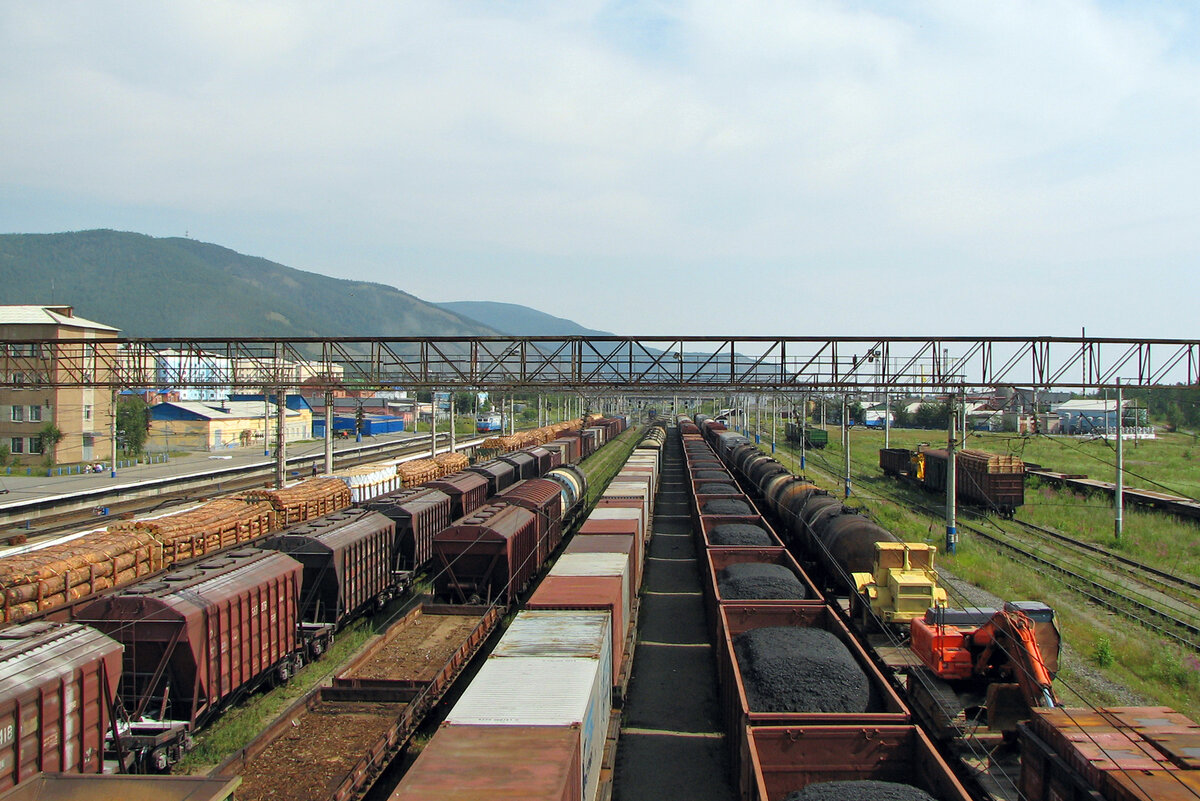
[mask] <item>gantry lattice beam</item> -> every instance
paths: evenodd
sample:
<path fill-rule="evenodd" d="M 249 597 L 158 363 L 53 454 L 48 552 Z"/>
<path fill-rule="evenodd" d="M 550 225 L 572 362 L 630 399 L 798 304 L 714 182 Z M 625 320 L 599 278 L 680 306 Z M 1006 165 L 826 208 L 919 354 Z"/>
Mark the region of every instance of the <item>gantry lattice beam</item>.
<path fill-rule="evenodd" d="M 255 338 L 214 338 L 9 340 L 0 350 L 0 387 L 215 388 L 257 390 L 298 387 L 417 388 L 500 390 L 529 388 L 600 389 L 629 392 L 679 389 L 778 391 L 934 391 L 1006 386 L 1066 389 L 1192 384 L 1200 380 L 1200 340 L 1060 337 L 603 337 Z"/>

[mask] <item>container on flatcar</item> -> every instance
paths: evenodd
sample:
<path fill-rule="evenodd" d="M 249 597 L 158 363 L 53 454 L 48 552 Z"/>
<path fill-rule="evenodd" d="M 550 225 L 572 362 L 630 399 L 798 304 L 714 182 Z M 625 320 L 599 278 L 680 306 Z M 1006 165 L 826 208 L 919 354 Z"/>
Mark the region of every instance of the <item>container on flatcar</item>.
<path fill-rule="evenodd" d="M 640 532 L 640 522 L 632 518 L 613 518 L 605 519 L 589 517 L 580 526 L 570 544 L 596 537 L 612 536 L 629 536 L 633 541 L 633 549 L 631 571 L 635 587 L 640 588 L 644 569 L 646 542 Z M 567 551 L 573 550 L 569 544 Z"/>
<path fill-rule="evenodd" d="M 815 783 L 869 780 L 911 785 L 924 791 L 937 801 L 970 801 L 970 796 L 928 738 L 916 725 L 889 726 L 751 726 L 744 740 L 739 779 L 741 798 L 747 801 L 781 801 L 790 793 Z"/>
<path fill-rule="evenodd" d="M 584 777 L 581 754 L 581 726 L 577 724 L 543 725 L 465 725 L 443 726 L 435 733 L 389 797 L 389 801 L 477 801 L 481 798 L 508 798 L 532 801 L 584 801 Z"/>
<path fill-rule="evenodd" d="M 456 520 L 471 514 L 484 505 L 488 497 L 489 481 L 478 473 L 463 471 L 427 482 L 425 486 L 442 491 L 451 498 L 451 519 Z"/>
<path fill-rule="evenodd" d="M 630 567 L 630 574 L 633 578 L 635 588 L 640 588 L 643 567 L 641 556 L 643 544 L 640 538 L 634 533 L 587 533 L 580 531 L 572 538 L 563 551 L 564 554 L 605 553 L 619 553 L 628 556 Z M 618 523 L 627 523 L 631 521 L 614 521 Z"/>
<path fill-rule="evenodd" d="M 599 659 L 612 665 L 612 629 L 609 613 L 605 611 L 583 610 L 527 610 L 517 614 L 491 653 L 489 659 L 521 657 Z"/>
<path fill-rule="evenodd" d="M 539 567 L 535 560 L 537 550 L 536 523 L 533 513 L 513 505 L 490 504 L 459 520 L 434 536 L 434 549 L 435 591 L 439 596 L 460 602 L 478 599 L 484 602 L 500 601 L 509 602 L 527 585 Z"/>
<path fill-rule="evenodd" d="M 518 482 L 495 497 L 494 502 L 514 504 L 531 512 L 535 515 L 535 535 L 537 539 L 536 561 L 538 566 L 544 563 L 561 541 L 562 537 L 562 498 L 561 487 L 556 481 L 540 478 Z"/>
<path fill-rule="evenodd" d="M 601 498 L 589 514 L 588 521 L 622 520 L 635 520 L 638 524 L 638 536 L 644 539 L 648 536 L 644 507 L 639 498 Z"/>
<path fill-rule="evenodd" d="M 383 514 L 396 524 L 397 557 L 396 564 L 398 569 L 411 572 L 430 561 L 434 534 L 450 524 L 452 503 L 450 497 L 439 490 L 427 487 L 414 487 L 373 499 L 364 504 L 364 508 Z"/>
<path fill-rule="evenodd" d="M 562 434 L 557 438 L 545 444 L 548 446 L 556 446 L 562 454 L 564 464 L 577 464 L 581 459 L 581 438 L 575 435 Z"/>
<path fill-rule="evenodd" d="M 628 629 L 632 616 L 634 595 L 628 555 L 620 553 L 570 553 L 561 556 L 527 602 L 526 609 L 607 610 L 611 615 L 613 635 L 613 676 L 620 676 L 624 661 Z"/>
<path fill-rule="evenodd" d="M 42 772 L 96 774 L 103 772 L 106 737 L 110 731 L 112 699 L 116 696 L 122 665 L 122 645 L 94 629 L 80 625 L 37 621 L 0 630 L 0 792 L 10 788 Z"/>
<path fill-rule="evenodd" d="M 259 545 L 263 548 L 288 554 L 303 565 L 303 582 L 300 602 L 301 618 L 305 623 L 340 625 L 371 605 L 381 605 L 396 595 L 402 587 L 403 580 L 396 565 L 396 525 L 382 514 L 364 509 L 348 509 L 313 519 L 268 538 Z M 316 656 L 322 651 L 324 639 L 317 639 L 312 642 Z"/>
<path fill-rule="evenodd" d="M 604 743 L 607 737 L 612 703 L 612 678 L 608 660 L 559 657 L 511 657 L 489 658 L 452 708 L 439 732 L 459 726 L 492 726 L 504 728 L 529 725 L 573 729 L 579 739 L 581 757 L 580 798 L 595 799 L 599 784 Z M 545 754 L 527 753 L 523 761 L 544 761 Z"/>
<path fill-rule="evenodd" d="M 488 483 L 487 497 L 492 497 L 518 481 L 517 468 L 510 463 L 496 458 L 468 467 L 467 471 L 476 473 L 487 479 Z"/>
<path fill-rule="evenodd" d="M 79 610 L 75 619 L 102 631 L 125 646 L 127 658 L 119 696 L 124 707 L 135 719 L 152 712 L 156 718 L 189 722 L 194 727 L 211 717 L 226 701 L 271 675 L 287 679 L 299 666 L 300 625 L 299 602 L 303 565 L 285 554 L 256 550 L 239 550 L 226 553 L 98 599 Z"/>

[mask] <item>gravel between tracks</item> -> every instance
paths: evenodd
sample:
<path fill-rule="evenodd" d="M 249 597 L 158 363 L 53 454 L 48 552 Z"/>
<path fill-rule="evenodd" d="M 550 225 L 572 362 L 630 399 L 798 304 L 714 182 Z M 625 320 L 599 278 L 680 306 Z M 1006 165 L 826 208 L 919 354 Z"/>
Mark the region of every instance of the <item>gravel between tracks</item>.
<path fill-rule="evenodd" d="M 864 671 L 854 660 L 846 646 L 834 635 L 821 629 L 782 626 L 753 629 L 734 637 L 734 649 L 751 711 L 775 712 L 862 713 L 871 706 L 871 689 Z"/>
<path fill-rule="evenodd" d="M 809 785 L 784 797 L 783 801 L 936 801 L 929 794 L 917 787 L 905 784 L 868 780 L 842 781 L 822 782 Z"/>
<path fill-rule="evenodd" d="M 708 533 L 708 539 L 713 545 L 728 546 L 770 546 L 774 544 L 766 530 L 756 525 L 737 523 L 725 523 L 714 526 Z"/>
<path fill-rule="evenodd" d="M 807 590 L 793 572 L 780 565 L 765 563 L 748 562 L 731 564 L 718 574 L 718 590 L 723 600 L 743 599 L 768 600 L 784 599 L 803 600 L 807 598 Z"/>

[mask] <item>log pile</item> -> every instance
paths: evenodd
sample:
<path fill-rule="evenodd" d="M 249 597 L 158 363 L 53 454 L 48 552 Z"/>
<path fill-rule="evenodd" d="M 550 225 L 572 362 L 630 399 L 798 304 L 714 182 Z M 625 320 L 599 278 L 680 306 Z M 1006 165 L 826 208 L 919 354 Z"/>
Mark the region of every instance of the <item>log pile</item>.
<path fill-rule="evenodd" d="M 442 471 L 440 465 L 434 459 L 419 459 L 400 463 L 397 468 L 397 472 L 400 477 L 404 488 L 416 486 L 445 475 Z"/>
<path fill-rule="evenodd" d="M 284 527 L 343 509 L 351 504 L 351 492 L 346 482 L 338 478 L 325 477 L 309 479 L 279 490 L 252 490 L 240 496 L 250 500 L 261 500 L 270 503 L 277 515 L 276 526 Z"/>
<path fill-rule="evenodd" d="M 268 502 L 235 497 L 212 500 L 196 508 L 151 519 L 123 521 L 110 527 L 111 532 L 143 532 L 161 546 L 164 567 L 185 560 L 201 556 L 266 535 L 276 528 L 276 512 Z"/>
<path fill-rule="evenodd" d="M 433 460 L 439 465 L 441 472 L 439 477 L 462 471 L 466 469 L 469 465 L 469 458 L 464 454 L 456 452 L 454 453 L 445 453 L 437 455 Z"/>
<path fill-rule="evenodd" d="M 1011 454 L 996 454 L 974 449 L 964 449 L 957 454 L 958 463 L 966 469 L 981 473 L 1001 474 L 1006 473 L 1024 473 L 1025 465 L 1021 458 Z"/>

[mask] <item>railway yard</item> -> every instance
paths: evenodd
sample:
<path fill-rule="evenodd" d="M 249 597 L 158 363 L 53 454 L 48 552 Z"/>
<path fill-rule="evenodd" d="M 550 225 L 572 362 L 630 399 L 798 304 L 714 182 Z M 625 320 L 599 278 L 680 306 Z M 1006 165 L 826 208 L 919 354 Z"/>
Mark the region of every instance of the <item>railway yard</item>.
<path fill-rule="evenodd" d="M 96 774 L 120 765 L 137 772 L 185 772 L 188 776 L 150 778 L 159 797 L 308 801 L 331 799 L 748 799 L 877 798 L 1008 801 L 1192 798 L 1199 789 L 1192 752 L 1200 743 L 1194 700 L 1185 690 L 1166 706 L 1134 706 L 1084 680 L 1107 647 L 1120 654 L 1124 636 L 1194 654 L 1200 647 L 1200 584 L 1126 553 L 1025 519 L 1022 498 L 960 516 L 965 546 L 953 556 L 928 547 L 938 500 L 885 474 L 910 456 L 882 455 L 878 468 L 860 457 L 850 500 L 829 494 L 842 478 L 833 458 L 811 449 L 802 475 L 790 444 L 777 453 L 703 415 L 639 427 L 623 416 L 596 417 L 473 444 L 483 456 L 396 454 L 272 491 L 250 488 L 200 503 L 194 488 L 178 505 L 122 508 L 119 521 L 83 537 L 63 536 L 44 523 L 0 556 L 5 605 L 3 707 L 15 723 L 0 798 L 24 791 L 44 772 Z M 29 709 L 58 680 L 43 663 L 48 652 L 54 669 L 85 683 L 84 725 L 64 727 Z M 979 581 L 969 568 L 985 553 L 1003 555 L 996 576 L 1020 574 L 1020 582 Z M 1098 616 L 1112 622 L 1111 635 L 1080 636 Z M 277 605 L 268 629 L 251 599 Z M 976 581 L 984 590 L 966 590 L 951 574 Z M 307 688 L 277 709 L 293 683 Z M 50 754 L 60 735 L 76 747 Z"/>

